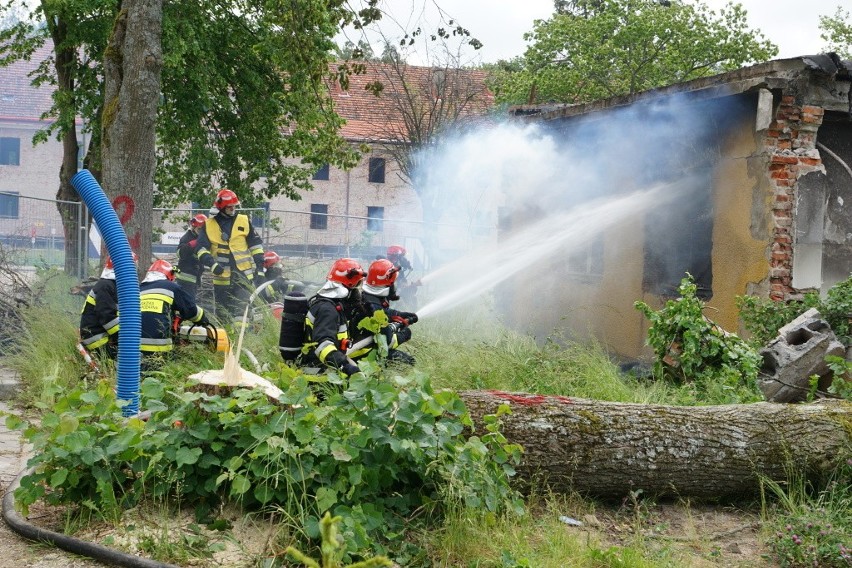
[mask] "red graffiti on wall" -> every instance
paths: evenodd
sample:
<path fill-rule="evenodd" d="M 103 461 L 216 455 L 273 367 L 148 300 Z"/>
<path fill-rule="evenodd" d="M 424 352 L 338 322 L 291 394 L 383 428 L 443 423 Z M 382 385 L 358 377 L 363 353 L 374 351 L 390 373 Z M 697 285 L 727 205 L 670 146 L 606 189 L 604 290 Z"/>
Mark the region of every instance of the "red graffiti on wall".
<path fill-rule="evenodd" d="M 554 396 L 546 397 L 541 395 L 527 394 L 513 394 L 497 390 L 487 390 L 487 392 L 497 397 L 520 405 L 527 406 L 539 405 L 549 401 L 553 401 L 554 400 L 564 404 L 572 404 L 570 398 L 562 396 Z"/>
<path fill-rule="evenodd" d="M 121 195 L 114 198 L 111 205 L 116 212 L 122 226 L 126 226 L 132 217 L 135 211 L 135 202 L 129 195 Z M 132 249 L 138 251 L 141 243 L 141 234 L 137 231 L 132 235 L 128 235 L 128 241 Z"/>

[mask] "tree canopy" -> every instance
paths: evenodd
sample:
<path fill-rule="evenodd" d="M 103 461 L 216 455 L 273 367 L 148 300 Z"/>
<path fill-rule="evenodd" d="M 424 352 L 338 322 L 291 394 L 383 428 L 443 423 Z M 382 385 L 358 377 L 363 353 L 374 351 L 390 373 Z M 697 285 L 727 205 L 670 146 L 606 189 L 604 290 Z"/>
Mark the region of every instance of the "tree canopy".
<path fill-rule="evenodd" d="M 535 21 L 533 30 L 524 36 L 529 44 L 522 60 L 521 70 L 501 69 L 494 73 L 492 87 L 499 101 L 514 104 L 555 102 L 576 103 L 623 95 L 715 74 L 772 58 L 779 50 L 761 34 L 747 27 L 746 12 L 742 5 L 730 3 L 717 14 L 701 2 L 645 0 L 578 0 L 560 3 L 551 19 Z"/>
<path fill-rule="evenodd" d="M 821 38 L 827 42 L 827 50 L 838 53 L 842 57 L 847 59 L 852 58 L 852 19 L 850 16 L 850 12 L 838 7 L 833 16 L 820 16 L 820 20 Z"/>
<path fill-rule="evenodd" d="M 158 106 L 157 143 L 158 162 L 156 204 L 164 205 L 190 201 L 209 202 L 217 184 L 235 189 L 247 204 L 276 194 L 298 197 L 299 191 L 308 189 L 314 168 L 327 162 L 344 167 L 355 164 L 356 153 L 337 133 L 342 120 L 334 112 L 324 81 L 329 73 L 328 58 L 334 47 L 333 38 L 344 24 L 365 25 L 379 17 L 376 0 L 367 1 L 362 9 L 354 12 L 345 1 L 294 0 L 285 4 L 255 4 L 232 0 L 213 3 L 193 0 L 164 3 L 162 92 Z M 121 5 L 113 0 L 71 0 L 60 2 L 45 0 L 31 7 L 28 16 L 0 31 L 0 64 L 29 56 L 49 38 L 54 42 L 54 57 L 41 65 L 35 81 L 59 86 L 49 118 L 60 118 L 42 137 L 55 134 L 62 139 L 74 126 L 74 116 L 80 116 L 94 136 L 89 167 L 99 170 L 98 142 L 103 104 L 103 55 L 109 33 Z M 64 71 L 70 75 L 64 83 L 56 77 Z M 62 61 L 55 55 L 64 52 L 73 56 Z M 300 159 L 305 165 L 293 165 L 292 157 Z M 0 5 L 0 17 L 11 7 Z"/>

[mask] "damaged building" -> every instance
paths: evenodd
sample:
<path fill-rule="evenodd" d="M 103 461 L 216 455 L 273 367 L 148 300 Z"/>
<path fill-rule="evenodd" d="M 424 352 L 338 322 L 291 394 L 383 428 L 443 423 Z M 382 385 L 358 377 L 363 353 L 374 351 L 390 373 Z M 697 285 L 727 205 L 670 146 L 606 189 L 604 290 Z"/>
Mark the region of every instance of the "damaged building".
<path fill-rule="evenodd" d="M 511 110 L 515 120 L 534 124 L 576 144 L 583 143 L 588 154 L 604 154 L 605 190 L 591 195 L 551 199 L 549 207 L 575 207 L 584 200 L 612 197 L 661 183 L 667 198 L 637 212 L 629 221 L 608 227 L 580 251 L 553 252 L 547 269 L 537 271 L 537 285 L 515 278 L 501 286 L 499 303 L 509 324 L 544 338 L 555 333 L 577 338 L 595 337 L 614 352 L 631 359 L 643 355 L 648 322 L 632 305 L 639 299 L 657 307 L 676 295 L 679 283 L 688 271 L 709 308 L 705 314 L 729 331 L 741 331 L 735 297 L 748 294 L 785 301 L 812 290 L 823 292 L 852 273 L 852 108 L 852 63 L 830 54 L 775 60 L 730 72 L 641 93 L 578 105 L 516 107 Z M 525 226 L 542 213 L 530 204 L 509 204 L 501 220 L 501 240 Z M 614 148 L 596 144 L 602 126 L 621 133 L 623 143 Z M 657 130 L 662 123 L 670 123 L 669 131 Z"/>

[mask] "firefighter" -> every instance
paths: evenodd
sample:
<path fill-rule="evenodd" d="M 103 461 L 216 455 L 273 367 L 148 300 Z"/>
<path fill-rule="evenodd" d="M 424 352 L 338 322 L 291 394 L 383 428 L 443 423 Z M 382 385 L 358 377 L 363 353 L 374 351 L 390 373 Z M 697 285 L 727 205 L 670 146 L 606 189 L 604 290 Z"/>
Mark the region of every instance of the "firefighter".
<path fill-rule="evenodd" d="M 120 325 L 118 309 L 118 296 L 113 263 L 112 259 L 108 257 L 100 277 L 87 295 L 81 314 L 80 327 L 80 335 L 81 343 L 90 353 L 115 359 L 117 354 L 118 336 Z M 132 252 L 134 264 L 138 262 L 137 254 Z"/>
<path fill-rule="evenodd" d="M 370 264 L 362 290 L 361 302 L 350 315 L 350 327 L 354 336 L 353 345 L 349 353 L 351 358 L 356 361 L 365 357 L 376 348 L 377 333 L 383 335 L 387 343 L 387 359 L 411 365 L 415 363 L 414 357 L 404 351 L 398 349 L 399 345 L 409 340 L 412 334 L 409 326 L 419 320 L 414 312 L 404 312 L 391 308 L 389 298 L 400 271 L 390 259 L 379 259 Z M 377 330 L 376 316 L 381 313 L 385 315 L 377 320 L 383 323 Z"/>
<path fill-rule="evenodd" d="M 218 192 L 214 205 L 218 212 L 206 221 L 199 232 L 195 255 L 201 263 L 210 269 L 213 275 L 214 297 L 218 316 L 232 319 L 237 318 L 236 325 L 245 325 L 242 315 L 254 287 L 256 278 L 262 282 L 264 275 L 264 252 L 261 239 L 252 225 L 248 216 L 236 213 L 240 202 L 234 191 L 223 189 Z"/>
<path fill-rule="evenodd" d="M 416 306 L 416 295 L 417 289 L 420 285 L 420 281 L 408 282 L 408 276 L 414 268 L 406 256 L 407 252 L 404 246 L 398 245 L 392 245 L 387 248 L 385 258 L 391 261 L 398 270 L 398 274 L 397 279 L 394 285 L 390 290 L 388 299 L 394 301 L 401 300 L 406 304 L 410 306 Z M 377 257 L 378 260 L 384 257 Z"/>
<path fill-rule="evenodd" d="M 188 230 L 181 238 L 177 247 L 177 255 L 178 259 L 176 279 L 178 283 L 191 298 L 196 302 L 197 292 L 200 285 L 204 267 L 196 256 L 196 249 L 199 231 L 207 220 L 207 216 L 203 214 L 198 214 L 191 218 Z"/>
<path fill-rule="evenodd" d="M 203 308 L 196 305 L 193 299 L 175 281 L 175 272 L 173 266 L 165 260 L 156 260 L 149 268 L 145 277 L 140 285 L 141 333 L 140 348 L 143 356 L 142 365 L 145 370 L 156 369 L 169 354 L 174 348 L 173 323 L 177 314 L 182 319 L 204 326 L 210 325 Z"/>
<path fill-rule="evenodd" d="M 287 279 L 283 275 L 283 270 L 280 264 L 281 258 L 275 251 L 264 251 L 264 258 L 265 281 L 270 283 L 261 293 L 262 296 L 268 303 L 279 302 L 283 296 L 289 292 L 296 291 L 301 292 L 305 289 L 305 284 L 299 281 Z"/>
<path fill-rule="evenodd" d="M 302 354 L 297 360 L 297 364 L 306 367 L 325 367 L 336 370 L 346 378 L 361 371 L 358 365 L 345 354 L 350 342 L 346 315 L 351 309 L 351 305 L 360 301 L 359 286 L 365 275 L 359 263 L 352 258 L 342 258 L 335 261 L 329 270 L 326 281 L 318 293 L 308 300 L 307 314 L 304 322 L 305 330 Z M 282 357 L 290 346 L 280 345 Z M 288 321 L 282 318 L 282 327 Z"/>

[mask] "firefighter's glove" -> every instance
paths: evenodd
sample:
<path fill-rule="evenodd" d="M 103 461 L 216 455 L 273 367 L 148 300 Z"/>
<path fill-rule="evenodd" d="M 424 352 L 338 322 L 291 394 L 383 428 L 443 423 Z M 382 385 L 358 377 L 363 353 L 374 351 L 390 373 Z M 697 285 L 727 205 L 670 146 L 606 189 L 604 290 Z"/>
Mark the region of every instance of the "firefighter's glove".
<path fill-rule="evenodd" d="M 218 263 L 214 263 L 212 267 L 211 268 L 211 272 L 216 276 L 222 275 L 224 272 L 224 268 L 220 265 Z"/>
<path fill-rule="evenodd" d="M 204 327 L 210 326 L 211 324 L 206 314 L 203 313 L 201 317 L 196 324 L 196 325 Z"/>
<path fill-rule="evenodd" d="M 360 368 L 355 364 L 351 362 L 347 361 L 347 362 L 343 364 L 340 370 L 343 375 L 348 378 L 357 373 L 361 372 Z"/>
<path fill-rule="evenodd" d="M 401 316 L 406 320 L 407 320 L 407 325 L 410 325 L 418 322 L 418 317 L 416 313 L 410 312 L 401 312 Z"/>

